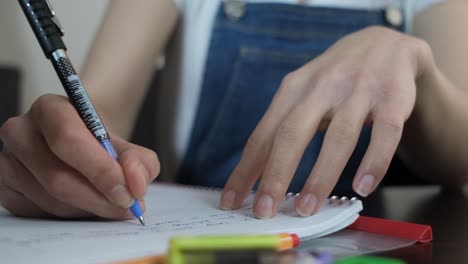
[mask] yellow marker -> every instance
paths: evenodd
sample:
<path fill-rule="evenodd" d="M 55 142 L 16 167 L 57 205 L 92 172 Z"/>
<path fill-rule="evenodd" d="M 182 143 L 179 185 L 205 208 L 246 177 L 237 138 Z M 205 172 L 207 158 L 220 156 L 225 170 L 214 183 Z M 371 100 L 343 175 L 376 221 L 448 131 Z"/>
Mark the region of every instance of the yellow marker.
<path fill-rule="evenodd" d="M 169 257 L 169 264 L 183 264 L 184 262 L 182 254 L 185 252 L 208 251 L 226 251 L 259 250 L 275 250 L 280 251 L 290 249 L 299 245 L 300 241 L 299 237 L 295 234 L 280 233 L 282 234 L 264 235 L 225 235 L 200 236 L 178 237 L 172 238 L 170 242 Z"/>

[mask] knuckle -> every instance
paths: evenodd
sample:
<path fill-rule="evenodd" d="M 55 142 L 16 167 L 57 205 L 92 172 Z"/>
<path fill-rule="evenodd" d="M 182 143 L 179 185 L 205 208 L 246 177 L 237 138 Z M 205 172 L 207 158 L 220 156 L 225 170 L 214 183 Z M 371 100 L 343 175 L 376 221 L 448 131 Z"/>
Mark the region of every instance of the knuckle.
<path fill-rule="evenodd" d="M 294 82 L 296 78 L 297 72 L 293 71 L 285 75 L 283 79 L 282 78 L 281 86 L 287 86 L 285 87 L 291 86 Z"/>
<path fill-rule="evenodd" d="M 7 142 L 15 135 L 20 131 L 22 126 L 21 123 L 22 122 L 21 117 L 14 117 L 10 118 L 6 121 L 3 124 L 0 128 L 0 135 L 3 141 Z"/>
<path fill-rule="evenodd" d="M 34 116 L 36 118 L 41 118 L 44 114 L 47 108 L 50 104 L 49 100 L 50 96 L 50 95 L 45 94 L 47 95 L 42 95 L 35 100 L 31 106 L 30 111 Z"/>
<path fill-rule="evenodd" d="M 343 121 L 337 126 L 338 127 L 332 131 L 334 131 L 332 136 L 333 136 L 335 142 L 339 144 L 345 144 L 349 142 L 355 138 L 357 133 L 356 129 L 354 125 L 348 121 Z"/>
<path fill-rule="evenodd" d="M 278 128 L 277 132 L 276 137 L 277 142 L 282 142 L 287 144 L 295 141 L 298 139 L 297 128 L 293 125 L 286 122 L 283 122 Z"/>
<path fill-rule="evenodd" d="M 296 70 L 285 75 L 285 76 L 282 80 L 279 90 L 280 93 L 287 90 L 294 89 L 294 87 L 297 87 L 298 82 L 300 79 L 300 74 L 298 70 Z"/>
<path fill-rule="evenodd" d="M 51 94 L 45 94 L 36 99 L 33 103 L 28 114 L 32 117 L 33 120 L 37 120 L 37 122 L 44 122 L 52 117 L 56 119 L 61 115 L 67 114 L 73 108 L 67 99 L 63 96 Z"/>
<path fill-rule="evenodd" d="M 414 48 L 417 54 L 419 54 L 424 60 L 425 61 L 429 61 L 433 60 L 433 54 L 432 49 L 429 43 L 423 39 L 419 38 L 413 38 L 415 39 L 414 44 Z"/>
<path fill-rule="evenodd" d="M 310 88 L 306 100 L 311 102 L 315 102 L 320 104 L 333 105 L 337 105 L 336 101 L 340 101 L 345 96 L 344 92 L 351 89 L 341 89 L 340 93 L 337 93 L 333 86 L 330 88 L 330 81 L 335 82 L 335 80 L 340 79 L 345 76 L 343 71 L 347 67 L 340 62 L 333 62 L 318 69 L 314 75 L 309 83 Z M 320 101 L 314 100 L 312 98 L 319 99 L 320 97 Z"/>
<path fill-rule="evenodd" d="M 81 131 L 76 129 L 72 126 L 68 126 L 67 124 L 63 123 L 61 124 L 57 124 L 55 128 L 57 128 L 51 133 L 55 134 L 52 136 L 47 138 L 50 148 L 55 152 L 61 152 L 65 147 L 69 148 L 70 144 L 81 144 L 82 138 Z"/>
<path fill-rule="evenodd" d="M 262 182 L 262 185 L 264 185 L 263 189 L 267 189 L 268 191 L 278 195 L 282 195 L 285 191 L 289 185 L 290 182 L 287 176 L 280 173 L 276 170 L 269 170 L 265 172 Z"/>
<path fill-rule="evenodd" d="M 56 95 L 47 94 L 43 95 L 42 95 L 35 100 L 32 105 L 30 109 L 30 111 L 34 117 L 40 120 L 41 119 L 48 113 L 48 109 L 53 106 L 55 101 L 57 100 Z"/>
<path fill-rule="evenodd" d="M 317 79 L 319 80 L 328 79 L 332 76 L 334 76 L 337 74 L 341 74 L 342 68 L 341 64 L 337 62 L 334 62 L 318 69 L 317 74 Z"/>
<path fill-rule="evenodd" d="M 375 83 L 376 83 L 376 76 L 372 71 L 372 69 L 366 67 L 362 67 L 353 74 L 351 82 L 353 83 L 353 86 L 360 90 L 365 89 Z"/>
<path fill-rule="evenodd" d="M 403 129 L 404 126 L 402 122 L 397 121 L 389 119 L 387 119 L 383 124 L 385 130 L 389 138 L 392 142 L 399 141 L 400 138 L 402 133 Z"/>

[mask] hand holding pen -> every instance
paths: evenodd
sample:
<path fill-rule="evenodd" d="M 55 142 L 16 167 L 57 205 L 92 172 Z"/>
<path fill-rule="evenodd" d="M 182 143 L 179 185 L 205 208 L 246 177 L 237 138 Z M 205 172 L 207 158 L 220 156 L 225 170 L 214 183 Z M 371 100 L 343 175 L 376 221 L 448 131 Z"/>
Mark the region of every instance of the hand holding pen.
<path fill-rule="evenodd" d="M 56 216 L 70 218 L 98 216 L 108 218 L 128 218 L 133 216 L 142 217 L 142 211 L 137 199 L 141 201 L 147 186 L 159 172 L 159 163 L 153 151 L 132 144 L 114 136 L 111 143 L 109 135 L 91 103 L 83 87 L 66 54 L 66 48 L 61 39 L 62 33 L 52 11 L 45 1 L 19 1 L 47 57 L 51 60 L 68 95 L 70 101 L 61 96 L 47 95 L 40 97 L 26 114 L 10 119 L 0 128 L 0 136 L 4 143 L 4 148 L 0 154 L 0 204 L 12 213 L 21 216 Z"/>

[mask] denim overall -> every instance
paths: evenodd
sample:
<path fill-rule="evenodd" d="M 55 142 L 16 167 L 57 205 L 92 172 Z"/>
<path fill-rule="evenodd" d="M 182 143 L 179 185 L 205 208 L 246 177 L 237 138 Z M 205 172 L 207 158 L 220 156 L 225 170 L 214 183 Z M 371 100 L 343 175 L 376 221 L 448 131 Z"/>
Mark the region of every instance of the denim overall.
<path fill-rule="evenodd" d="M 228 1 L 220 5 L 215 20 L 203 77 L 202 91 L 187 153 L 179 173 L 179 181 L 189 184 L 218 187 L 223 187 L 231 173 L 240 160 L 246 142 L 265 112 L 285 75 L 299 68 L 323 52 L 343 36 L 372 25 L 380 25 L 392 27 L 386 20 L 384 10 L 357 10 L 316 7 L 288 4 L 242 3 L 233 10 L 229 10 Z M 299 192 L 307 178 L 318 156 L 326 132 L 318 132 L 308 146 L 288 190 L 292 192 Z M 367 147 L 370 137 L 370 128 L 363 128 L 359 142 L 337 185 L 338 189 L 346 188 L 350 190 L 352 180 Z"/>

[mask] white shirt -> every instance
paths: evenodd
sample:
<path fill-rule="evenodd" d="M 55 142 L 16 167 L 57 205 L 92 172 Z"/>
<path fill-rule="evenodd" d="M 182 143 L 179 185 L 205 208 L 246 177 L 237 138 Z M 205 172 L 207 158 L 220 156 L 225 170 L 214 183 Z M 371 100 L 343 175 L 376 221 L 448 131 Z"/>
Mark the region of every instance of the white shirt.
<path fill-rule="evenodd" d="M 176 39 L 178 43 L 171 42 L 170 53 L 167 57 L 171 59 L 169 68 L 170 76 L 163 80 L 163 91 L 159 94 L 157 130 L 158 134 L 157 141 L 158 149 L 156 150 L 161 158 L 162 167 L 166 169 L 166 174 L 175 175 L 177 166 L 181 161 L 188 147 L 191 131 L 195 117 L 197 104 L 201 90 L 203 71 L 211 35 L 211 30 L 218 7 L 222 0 L 174 0 L 181 13 L 180 30 Z M 407 32 L 411 32 L 412 18 L 424 9 L 444 0 L 307 0 L 301 2 L 313 6 L 322 6 L 374 10 L 383 8 L 390 4 L 398 6 L 404 10 L 405 26 Z M 299 0 L 251 0 L 247 2 L 278 3 L 297 3 Z"/>

